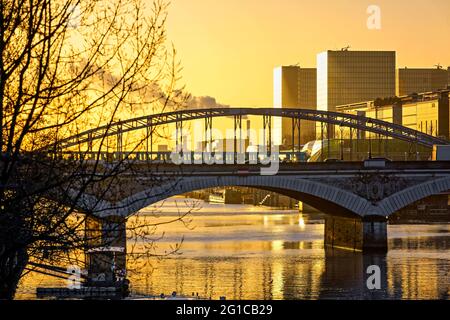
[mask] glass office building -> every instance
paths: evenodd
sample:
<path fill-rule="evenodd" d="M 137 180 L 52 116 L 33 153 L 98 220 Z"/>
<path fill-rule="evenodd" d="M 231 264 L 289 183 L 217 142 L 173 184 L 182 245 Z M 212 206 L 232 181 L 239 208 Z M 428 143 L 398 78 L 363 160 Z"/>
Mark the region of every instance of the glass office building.
<path fill-rule="evenodd" d="M 401 96 L 410 94 L 414 93 L 418 93 L 429 92 L 447 88 L 448 84 L 449 76 L 449 71 L 445 69 L 439 68 L 429 69 L 407 68 L 403 68 L 398 70 L 398 90 L 397 95 Z"/>
<path fill-rule="evenodd" d="M 395 96 L 396 92 L 396 53 L 393 51 L 354 51 L 343 50 L 339 51 L 328 51 L 318 54 L 317 59 L 317 95 L 318 109 L 326 111 L 336 111 L 336 106 L 355 102 L 387 97 Z"/>
<path fill-rule="evenodd" d="M 450 88 L 450 67 L 448 67 L 447 71 L 448 75 L 447 88 Z"/>
<path fill-rule="evenodd" d="M 342 50 L 338 51 L 328 51 L 317 54 L 317 106 L 318 110 L 329 111 L 336 111 L 336 106 L 361 101 L 365 101 L 380 98 L 395 96 L 396 92 L 396 55 L 395 51 L 357 51 Z M 333 138 L 335 135 L 335 131 L 332 126 L 328 126 L 327 138 Z M 316 130 L 318 133 L 318 139 L 322 138 L 322 131 L 319 124 Z"/>
<path fill-rule="evenodd" d="M 450 111 L 449 100 L 450 90 L 440 90 L 428 93 L 405 95 L 398 98 L 364 102 L 338 106 L 335 108 L 339 112 L 348 113 L 377 119 L 401 125 L 433 136 L 450 138 Z M 368 137 L 368 133 L 364 133 L 365 137 Z"/>
<path fill-rule="evenodd" d="M 274 108 L 281 108 L 309 109 L 316 110 L 316 68 L 302 68 L 298 66 L 282 66 L 274 69 Z M 291 119 L 274 119 L 274 129 L 278 132 L 276 141 L 281 145 L 288 147 L 292 147 L 292 123 Z M 300 120 L 300 144 L 304 144 L 315 139 L 315 125 L 312 121 Z M 294 138 L 297 149 L 298 147 L 298 131 L 296 131 Z"/>

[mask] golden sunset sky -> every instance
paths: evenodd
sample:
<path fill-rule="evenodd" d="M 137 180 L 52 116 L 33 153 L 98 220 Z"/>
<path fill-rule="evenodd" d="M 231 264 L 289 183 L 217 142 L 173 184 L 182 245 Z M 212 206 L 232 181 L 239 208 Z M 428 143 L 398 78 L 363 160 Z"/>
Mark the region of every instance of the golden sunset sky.
<path fill-rule="evenodd" d="M 352 50 L 397 50 L 397 67 L 432 67 L 439 62 L 446 68 L 450 63 L 450 0 L 242 0 L 172 0 L 169 10 L 168 26 L 168 37 L 178 50 L 178 56 L 183 66 L 182 81 L 193 95 L 200 96 L 207 95 L 215 97 L 218 102 L 235 106 L 272 106 L 272 68 L 281 65 L 299 64 L 304 67 L 316 67 L 316 53 L 327 50 L 335 50 L 350 45 Z M 381 9 L 381 30 L 369 30 L 366 26 L 368 5 L 378 5 Z"/>

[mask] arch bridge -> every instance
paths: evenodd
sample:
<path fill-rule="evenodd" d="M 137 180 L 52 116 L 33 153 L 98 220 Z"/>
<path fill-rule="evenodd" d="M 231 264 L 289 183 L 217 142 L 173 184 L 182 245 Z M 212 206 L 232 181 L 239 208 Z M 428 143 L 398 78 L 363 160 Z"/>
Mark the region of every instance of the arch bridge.
<path fill-rule="evenodd" d="M 325 239 L 327 244 L 359 250 L 375 248 L 387 248 L 387 223 L 389 216 L 413 203 L 434 195 L 446 195 L 450 189 L 450 162 L 415 161 L 411 162 L 388 162 L 381 166 L 372 166 L 371 161 L 365 163 L 357 162 L 280 164 L 277 175 L 260 175 L 260 165 L 183 165 L 165 164 L 152 167 L 138 162 L 132 164 L 132 174 L 124 174 L 117 177 L 114 186 L 110 188 L 106 194 L 100 189 L 85 193 L 79 203 L 80 210 L 92 212 L 103 218 L 113 217 L 125 220 L 129 216 L 150 205 L 173 196 L 208 188 L 232 186 L 252 187 L 280 193 L 289 196 L 312 206 L 329 215 L 326 224 Z"/>
<path fill-rule="evenodd" d="M 362 116 L 326 111 L 303 109 L 275 108 L 214 108 L 212 109 L 182 110 L 146 116 L 120 121 L 83 132 L 59 141 L 57 146 L 47 146 L 47 150 L 64 150 L 84 144 L 88 146 L 88 151 L 92 151 L 93 142 L 109 137 L 117 137 L 116 151 L 121 153 L 123 144 L 122 138 L 124 133 L 140 130 L 147 130 L 148 143 L 146 152 L 151 152 L 153 140 L 151 136 L 154 128 L 169 124 L 176 124 L 176 128 L 180 135 L 177 134 L 176 144 L 180 143 L 177 139 L 182 139 L 182 132 L 183 123 L 194 120 L 203 119 L 205 123 L 204 130 L 204 137 L 208 140 L 212 140 L 213 119 L 221 117 L 234 117 L 235 140 L 238 136 L 242 137 L 242 116 L 261 116 L 263 120 L 263 128 L 270 146 L 272 139 L 272 118 L 291 118 L 293 131 L 292 139 L 297 131 L 300 132 L 300 120 L 307 120 L 322 124 L 322 133 L 327 132 L 328 137 L 322 136 L 322 138 L 330 138 L 330 132 L 323 126 L 334 125 L 352 130 L 357 130 L 429 147 L 436 145 L 449 144 L 447 140 L 432 136 L 400 125 Z"/>
<path fill-rule="evenodd" d="M 206 188 L 230 186 L 241 186 L 258 188 L 278 192 L 300 200 L 328 214 L 325 229 L 325 243 L 332 246 L 350 248 L 354 250 L 387 249 L 387 218 L 397 211 L 417 201 L 433 195 L 446 194 L 450 189 L 450 162 L 416 161 L 393 162 L 385 160 L 369 159 L 363 162 L 280 163 L 275 175 L 261 175 L 263 164 L 249 162 L 205 165 L 201 164 L 189 164 L 177 165 L 169 162 L 154 163 L 145 156 L 128 163 L 130 170 L 115 177 L 116 181 L 111 189 L 103 190 L 101 185 L 92 187 L 79 199 L 79 210 L 92 212 L 103 218 L 113 217 L 118 221 L 125 221 L 126 217 L 152 204 L 172 196 Z M 152 154 L 151 135 L 155 127 L 175 123 L 177 130 L 182 130 L 183 122 L 201 119 L 205 121 L 205 136 L 212 140 L 213 119 L 220 117 L 234 117 L 235 145 L 238 133 L 242 130 L 242 116 L 263 116 L 263 124 L 271 142 L 271 118 L 276 117 L 291 118 L 294 127 L 299 131 L 300 120 L 306 120 L 363 131 L 428 147 L 450 144 L 447 140 L 428 135 L 399 125 L 360 116 L 331 112 L 297 109 L 251 108 L 220 108 L 216 109 L 182 110 L 127 120 L 90 130 L 62 140 L 56 147 L 58 153 L 83 144 L 88 146 L 86 153 L 101 154 L 92 150 L 93 142 L 114 135 L 118 140 L 116 153 L 127 157 L 131 155 L 120 149 L 123 133 L 139 130 L 147 130 L 150 143 L 143 154 Z M 55 146 L 48 146 L 47 151 L 55 150 Z M 105 166 L 109 160 L 101 160 Z"/>

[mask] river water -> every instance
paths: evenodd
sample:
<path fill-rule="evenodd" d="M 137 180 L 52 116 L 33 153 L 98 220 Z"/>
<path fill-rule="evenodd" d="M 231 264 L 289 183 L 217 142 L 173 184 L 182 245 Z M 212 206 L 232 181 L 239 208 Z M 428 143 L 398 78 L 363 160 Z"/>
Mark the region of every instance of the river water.
<path fill-rule="evenodd" d="M 146 221 L 170 221 L 189 211 L 188 219 L 160 226 L 144 240 L 139 237 L 129 243 L 128 251 L 133 254 L 128 263 L 133 295 L 153 295 L 177 293 L 190 296 L 194 294 L 204 298 L 218 299 L 223 296 L 227 299 L 450 299 L 450 225 L 393 225 L 388 227 L 389 249 L 387 254 L 364 254 L 338 250 L 325 250 L 323 241 L 324 225 L 317 215 L 302 215 L 292 210 L 288 211 L 242 205 L 210 204 L 183 198 L 172 198 L 160 204 L 144 209 L 138 217 L 133 218 L 130 224 Z M 21 282 L 17 295 L 18 299 L 34 299 L 37 286 L 65 286 L 66 281 L 30 272 Z M 379 266 L 381 290 L 369 290 L 366 284 L 368 277 L 367 268 L 373 265 Z M 140 252 L 162 255 L 181 242 L 181 246 L 177 254 L 162 258 L 140 256 Z M 153 248 L 148 244 L 157 239 Z"/>

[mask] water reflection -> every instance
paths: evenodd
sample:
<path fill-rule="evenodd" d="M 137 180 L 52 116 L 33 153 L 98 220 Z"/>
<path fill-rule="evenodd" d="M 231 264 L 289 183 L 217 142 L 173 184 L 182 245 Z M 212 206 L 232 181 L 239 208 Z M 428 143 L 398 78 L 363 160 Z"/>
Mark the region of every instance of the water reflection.
<path fill-rule="evenodd" d="M 306 225 L 306 223 L 304 217 L 302 213 L 300 213 L 299 218 L 299 226 L 301 230 L 304 230 Z"/>
<path fill-rule="evenodd" d="M 188 230 L 181 224 L 167 225 L 164 230 L 166 237 L 159 245 L 162 250 L 185 236 L 181 255 L 135 267 L 130 260 L 130 278 L 134 294 L 155 294 L 177 292 L 187 295 L 198 294 L 203 297 L 217 299 L 221 296 L 231 299 L 448 299 L 450 283 L 450 225 L 389 226 L 389 250 L 387 254 L 364 254 L 338 250 L 325 250 L 323 246 L 323 224 L 312 216 L 299 216 L 297 212 L 273 211 L 244 206 L 206 206 L 193 215 L 192 230 Z M 30 274 L 24 279 L 19 290 L 19 298 L 34 298 L 31 294 L 37 285 L 65 285 L 58 280 Z M 379 265 L 381 273 L 381 290 L 369 290 L 366 285 L 368 276 L 366 272 L 369 265 Z M 167 216 L 174 214 L 168 204 L 165 208 Z M 299 218 L 304 218 L 304 225 Z"/>
<path fill-rule="evenodd" d="M 297 260 L 297 263 L 288 263 L 283 259 L 254 257 L 246 258 L 207 257 L 200 259 L 172 259 L 164 261 L 164 268 L 157 267 L 152 276 L 147 278 L 145 285 L 141 282 L 134 285 L 133 289 L 140 293 L 149 292 L 170 292 L 174 290 L 185 294 L 198 293 L 202 296 L 216 298 L 224 295 L 229 299 L 283 299 L 287 298 L 310 299 L 318 298 L 320 283 L 320 278 L 324 268 L 323 260 L 318 257 L 310 257 Z"/>
<path fill-rule="evenodd" d="M 335 298 L 346 299 L 379 299 L 388 298 L 387 289 L 387 255 L 379 253 L 364 254 L 359 252 L 353 252 L 341 250 L 326 249 L 325 266 L 325 271 L 322 277 L 320 298 L 325 299 Z M 369 277 L 374 273 L 368 273 L 369 266 L 377 266 L 380 272 L 376 274 L 379 278 L 380 289 L 374 290 L 369 288 L 367 284 Z"/>

